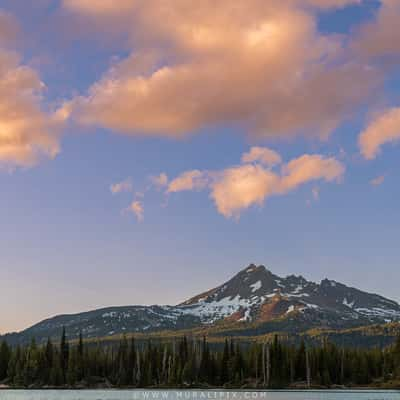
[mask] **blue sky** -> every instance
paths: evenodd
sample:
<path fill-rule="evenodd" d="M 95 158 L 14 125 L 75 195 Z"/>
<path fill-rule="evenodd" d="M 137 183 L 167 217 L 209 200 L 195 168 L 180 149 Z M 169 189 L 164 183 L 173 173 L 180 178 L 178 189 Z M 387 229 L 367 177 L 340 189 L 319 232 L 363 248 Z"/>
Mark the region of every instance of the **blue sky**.
<path fill-rule="evenodd" d="M 291 111 L 291 99 L 277 91 L 273 114 L 259 102 L 272 100 L 265 95 L 238 85 L 238 102 L 234 104 L 210 93 L 218 81 L 208 69 L 225 49 L 226 36 L 217 56 L 178 39 L 169 31 L 149 35 L 145 14 L 137 15 L 129 0 L 123 2 L 128 8 L 123 17 L 110 8 L 104 16 L 98 11 L 99 0 L 41 0 L 32 5 L 21 0 L 5 1 L 0 5 L 4 16 L 20 27 L 17 37 L 6 38 L 3 48 L 20 56 L 19 65 L 6 64 L 11 71 L 25 65 L 45 83 L 45 89 L 28 101 L 39 102 L 42 114 L 51 121 L 43 137 L 56 139 L 59 149 L 56 156 L 42 149 L 35 124 L 29 129 L 7 131 L 9 114 L 0 114 L 0 185 L 1 301 L 8 305 L 0 320 L 0 332 L 22 329 L 39 320 L 55 314 L 77 312 L 101 306 L 162 303 L 174 304 L 224 281 L 251 262 L 265 265 L 278 275 L 299 274 L 316 281 L 327 277 L 399 300 L 398 283 L 400 277 L 398 241 L 400 226 L 398 171 L 400 166 L 398 139 L 400 133 L 383 119 L 392 109 L 395 126 L 400 79 L 396 71 L 400 47 L 393 46 L 383 54 L 363 47 L 365 40 L 384 50 L 386 39 L 399 33 L 388 31 L 391 21 L 385 21 L 385 31 L 379 35 L 387 6 L 393 8 L 389 14 L 400 11 L 394 3 L 337 1 L 348 6 L 327 8 L 312 0 L 299 10 L 289 2 L 285 11 L 276 2 L 280 24 L 276 25 L 285 33 L 285 21 L 300 12 L 301 33 L 315 23 L 315 30 L 303 39 L 324 47 L 324 57 L 331 57 L 329 64 L 310 53 L 312 61 L 295 58 L 306 77 L 315 62 L 322 72 L 344 65 L 361 65 L 361 72 L 372 68 L 380 81 L 361 98 L 337 97 L 346 105 L 342 108 L 328 102 L 319 115 L 309 112 L 311 123 L 298 116 L 299 126 L 287 127 L 282 109 Z M 130 97 L 123 89 L 136 72 L 120 70 L 125 58 L 154 46 L 158 52 L 155 71 L 167 65 L 173 73 L 181 61 L 191 68 L 207 65 L 202 84 L 183 82 L 189 101 L 199 98 L 201 114 L 180 114 L 181 103 L 173 96 L 152 101 Z M 332 85 L 345 94 L 347 81 L 322 75 L 323 87 L 314 88 L 307 113 L 332 93 Z M 233 191 L 229 174 L 250 166 L 261 173 L 260 188 L 268 178 L 270 183 L 259 193 L 259 184 L 249 187 L 250 174 Z M 255 159 L 247 165 L 240 158 L 253 147 L 272 150 L 282 157 L 278 166 Z M 93 84 L 103 85 L 112 66 L 116 67 L 115 82 L 122 82 L 117 99 L 107 104 L 103 91 L 93 89 Z M 8 153 L 1 139 L 10 132 L 27 143 L 30 151 L 19 156 L 19 138 Z M 285 74 L 291 75 L 286 53 L 280 47 L 275 57 L 282 57 L 282 72 L 271 68 L 285 87 Z M 161 116 L 158 105 L 177 110 L 172 123 L 163 130 Z M 175 0 L 170 5 L 177 6 L 176 23 L 195 24 Z M 129 179 L 133 189 L 112 195 L 110 185 Z M 293 183 L 289 161 L 298 159 L 301 182 Z M 339 121 L 329 131 L 317 132 L 332 112 Z M 178 181 L 184 172 L 199 171 L 200 180 Z M 303 155 L 319 155 L 309 175 Z M 161 187 L 153 184 L 151 178 L 164 172 L 169 178 Z M 368 154 L 358 144 L 362 131 L 372 147 Z M 238 62 L 237 80 L 252 67 Z M 28 108 L 21 106 L 24 119 L 35 122 Z M 172 94 L 182 95 L 181 82 L 178 87 L 166 85 Z M 17 109 L 23 101 L 19 85 L 15 91 Z M 267 9 L 265 19 L 275 19 L 275 10 Z M 57 110 L 67 109 L 66 118 L 57 118 Z M 248 3 L 250 18 L 257 0 Z M 142 30 L 129 31 L 133 20 Z M 365 33 L 362 29 L 368 23 L 377 25 Z M 332 43 L 319 43 L 320 37 L 329 37 Z M 259 80 L 260 92 L 270 87 Z M 268 40 L 281 41 L 280 32 Z M 350 43 L 363 48 L 358 55 Z M 309 99 L 307 86 L 299 92 Z M 120 115 L 126 126 L 116 124 Z M 186 119 L 192 129 L 180 124 Z M 153 71 L 145 70 L 144 81 Z M 341 50 L 331 50 L 339 42 Z M 136 125 L 144 114 L 141 128 Z M 136 201 L 141 211 L 131 206 Z M 182 43 L 190 49 L 179 50 Z M 371 82 L 360 80 L 362 87 Z M 256 128 L 248 121 L 257 120 Z"/>

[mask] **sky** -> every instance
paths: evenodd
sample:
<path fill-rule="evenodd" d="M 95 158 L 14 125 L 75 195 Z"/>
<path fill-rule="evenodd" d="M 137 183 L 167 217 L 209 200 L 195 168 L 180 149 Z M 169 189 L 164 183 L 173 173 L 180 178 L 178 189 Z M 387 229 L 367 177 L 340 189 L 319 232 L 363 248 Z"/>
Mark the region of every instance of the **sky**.
<path fill-rule="evenodd" d="M 263 264 L 277 275 L 300 274 L 313 281 L 329 278 L 398 300 L 400 219 L 398 173 L 400 166 L 400 31 L 396 25 L 400 15 L 399 0 L 226 0 L 214 1 L 163 0 L 1 0 L 0 5 L 0 297 L 0 333 L 20 330 L 55 314 L 79 312 L 104 306 L 138 304 L 175 304 L 227 280 L 250 263 Z"/>

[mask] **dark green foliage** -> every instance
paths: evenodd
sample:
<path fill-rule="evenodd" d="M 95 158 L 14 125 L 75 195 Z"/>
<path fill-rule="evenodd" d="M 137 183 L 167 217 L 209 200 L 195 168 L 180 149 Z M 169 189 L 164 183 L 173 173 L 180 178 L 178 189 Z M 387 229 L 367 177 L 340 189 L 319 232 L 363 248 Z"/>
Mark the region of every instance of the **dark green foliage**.
<path fill-rule="evenodd" d="M 0 345 L 0 382 L 6 379 L 7 375 L 8 365 L 10 361 L 11 355 L 11 350 L 5 341 L 3 341 Z"/>
<path fill-rule="evenodd" d="M 63 381 L 66 382 L 68 366 L 69 356 L 69 345 L 66 338 L 66 334 L 65 327 L 63 327 L 62 335 L 61 339 L 60 348 L 60 365 L 62 372 L 63 377 Z"/>
<path fill-rule="evenodd" d="M 45 346 L 38 346 L 33 339 L 29 346 L 12 348 L 4 342 L 0 344 L 0 380 L 17 387 L 72 386 L 80 385 L 86 387 L 98 382 L 117 387 L 173 387 L 194 386 L 237 387 L 247 386 L 263 388 L 280 388 L 292 385 L 311 386 L 354 385 L 369 385 L 400 379 L 400 336 L 392 347 L 385 349 L 360 349 L 342 348 L 326 341 L 317 346 L 309 346 L 302 342 L 297 347 L 292 343 L 284 342 L 277 336 L 270 342 L 256 343 L 243 347 L 231 340 L 225 340 L 223 346 L 210 346 L 205 336 L 201 340 L 184 337 L 178 342 L 164 343 L 154 343 L 150 342 L 137 344 L 133 338 L 129 340 L 125 337 L 115 346 L 85 344 L 81 335 L 76 343 L 68 343 L 65 329 L 63 329 L 59 345 L 54 345 L 49 338 Z"/>

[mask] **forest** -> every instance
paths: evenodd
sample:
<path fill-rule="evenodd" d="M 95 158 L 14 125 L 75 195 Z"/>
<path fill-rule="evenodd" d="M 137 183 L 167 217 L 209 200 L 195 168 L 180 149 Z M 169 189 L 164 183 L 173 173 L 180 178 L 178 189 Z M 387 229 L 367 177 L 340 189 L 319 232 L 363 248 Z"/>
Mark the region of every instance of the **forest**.
<path fill-rule="evenodd" d="M 185 337 L 166 343 L 154 343 L 150 341 L 137 343 L 134 338 L 123 337 L 116 345 L 108 346 L 101 344 L 85 343 L 81 336 L 75 342 L 69 342 L 64 328 L 58 341 L 53 343 L 49 338 L 45 345 L 37 345 L 33 339 L 29 346 L 9 346 L 4 340 L 0 345 L 0 382 L 4 387 L 17 388 L 77 388 L 100 387 L 165 388 L 199 387 L 252 388 L 276 388 L 361 387 L 363 386 L 400 388 L 400 335 L 393 345 L 386 348 L 358 349 L 341 347 L 324 340 L 320 345 L 308 346 L 303 342 L 298 345 L 286 343 L 277 336 L 263 343 L 254 343 L 245 347 L 228 338 L 220 347 L 211 346 L 206 337 L 199 339 Z"/>

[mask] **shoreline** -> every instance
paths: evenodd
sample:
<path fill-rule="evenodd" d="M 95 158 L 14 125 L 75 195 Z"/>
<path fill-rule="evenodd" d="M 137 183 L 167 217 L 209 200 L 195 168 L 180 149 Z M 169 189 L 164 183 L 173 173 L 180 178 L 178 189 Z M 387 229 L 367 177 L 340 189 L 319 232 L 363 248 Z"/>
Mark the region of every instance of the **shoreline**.
<path fill-rule="evenodd" d="M 392 387 L 355 387 L 331 388 L 327 387 L 303 388 L 234 388 L 210 387 L 209 388 L 193 387 L 184 388 L 182 387 L 166 387 L 168 388 L 154 387 L 141 388 L 135 387 L 33 387 L 29 388 L 25 387 L 8 387 L 5 385 L 0 387 L 0 392 L 8 390 L 11 391 L 95 391 L 99 390 L 104 391 L 134 391 L 138 392 L 143 391 L 179 391 L 186 392 L 190 391 L 219 392 L 223 391 L 226 392 L 320 392 L 336 392 L 340 393 L 345 392 L 362 392 L 375 391 L 385 392 L 389 391 L 394 392 L 400 392 L 400 386 Z"/>

